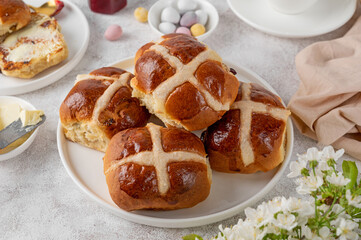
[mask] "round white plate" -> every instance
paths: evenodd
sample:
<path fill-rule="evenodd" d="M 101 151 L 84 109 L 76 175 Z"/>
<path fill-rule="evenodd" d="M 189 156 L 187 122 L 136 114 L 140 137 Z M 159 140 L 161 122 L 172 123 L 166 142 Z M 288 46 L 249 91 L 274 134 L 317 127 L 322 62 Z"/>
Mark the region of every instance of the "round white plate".
<path fill-rule="evenodd" d="M 350 19 L 356 10 L 357 0 L 319 0 L 314 6 L 302 13 L 294 15 L 290 15 L 279 13 L 270 6 L 267 0 L 227 0 L 230 7 L 237 16 L 245 22 L 258 30 L 274 35 L 282 37 L 298 38 L 315 36 L 327 33 L 340 27 Z"/>
<path fill-rule="evenodd" d="M 69 141 L 65 139 L 60 122 L 58 126 L 57 135 L 58 150 L 63 164 L 66 170 L 76 184 L 90 197 L 104 207 L 108 209 L 113 213 L 123 218 L 134 222 L 158 227 L 179 228 L 193 227 L 207 224 L 219 221 L 230 217 L 239 213 L 245 208 L 254 204 L 269 192 L 276 184 L 285 170 L 291 158 L 294 137 L 292 124 L 289 118 L 287 125 L 287 141 L 286 158 L 282 165 L 272 171 L 265 173 L 259 173 L 247 175 L 237 174 L 230 174 L 213 171 L 213 178 L 211 190 L 209 197 L 204 201 L 192 208 L 169 211 L 155 211 L 147 210 L 127 212 L 117 207 L 110 197 L 103 172 L 103 153 L 90 149 Z M 236 70 L 238 79 L 247 82 L 253 82 L 261 84 L 273 92 L 275 92 L 273 88 L 264 80 L 252 72 L 242 67 L 238 67 L 226 61 L 225 63 Z M 115 65 L 131 72 L 134 68 L 134 58 L 128 58 Z M 199 130 L 196 134 L 199 136 Z"/>
<path fill-rule="evenodd" d="M 68 73 L 80 62 L 86 51 L 89 40 L 89 26 L 86 18 L 80 9 L 73 3 L 67 0 L 63 0 L 65 5 L 60 14 L 55 17 L 61 27 L 61 31 L 63 34 L 69 50 L 69 56 L 65 61 L 42 72 L 30 79 L 23 79 L 10 77 L 0 74 L 0 95 L 15 95 L 30 92 L 42 88 L 55 82 L 60 79 Z M 25 3 L 37 6 L 44 0 L 25 0 Z"/>

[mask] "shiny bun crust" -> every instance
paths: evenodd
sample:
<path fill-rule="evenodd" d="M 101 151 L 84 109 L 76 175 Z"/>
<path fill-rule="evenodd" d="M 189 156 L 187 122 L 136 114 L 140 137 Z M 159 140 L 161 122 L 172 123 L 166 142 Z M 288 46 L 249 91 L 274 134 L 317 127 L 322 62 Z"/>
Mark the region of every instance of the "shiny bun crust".
<path fill-rule="evenodd" d="M 236 98 L 239 83 L 237 79 L 222 62 L 222 60 L 217 53 L 204 44 L 189 36 L 181 34 L 171 34 L 163 36 L 158 42 L 148 43 L 139 49 L 135 58 L 135 78 L 132 79 L 131 84 L 133 91 L 133 96 L 139 98 L 142 104 L 146 106 L 149 111 L 157 116 L 168 126 L 182 127 L 190 131 L 203 129 L 209 126 L 222 117 Z"/>
<path fill-rule="evenodd" d="M 173 128 L 164 128 L 150 123 L 145 127 L 125 130 L 117 134 L 111 139 L 104 158 L 104 171 L 110 195 L 115 203 L 121 208 L 127 211 L 142 209 L 170 210 L 191 207 L 206 199 L 210 192 L 211 180 L 211 171 L 207 161 L 203 144 L 199 138 L 190 132 L 181 129 Z"/>
<path fill-rule="evenodd" d="M 31 19 L 31 15 L 29 7 L 21 0 L 0 0 L 0 36 L 20 29 L 27 25 L 30 21 Z"/>
<path fill-rule="evenodd" d="M 84 75 L 78 75 L 76 83 L 62 103 L 59 111 L 61 123 L 63 127 L 66 138 L 73 141 L 94 149 L 105 152 L 107 146 L 111 138 L 117 133 L 123 130 L 130 128 L 145 126 L 150 116 L 145 107 L 140 106 L 138 99 L 131 97 L 131 89 L 129 82 L 133 75 L 119 68 L 105 67 Z"/>
<path fill-rule="evenodd" d="M 279 97 L 260 86 L 256 84 L 242 83 L 240 87 L 236 100 L 229 111 L 218 121 L 207 129 L 202 136 L 209 158 L 210 164 L 212 169 L 223 172 L 246 173 L 253 173 L 259 171 L 268 171 L 276 167 L 283 162 L 285 156 L 286 136 L 286 125 L 288 117 L 290 113 L 283 105 Z"/>

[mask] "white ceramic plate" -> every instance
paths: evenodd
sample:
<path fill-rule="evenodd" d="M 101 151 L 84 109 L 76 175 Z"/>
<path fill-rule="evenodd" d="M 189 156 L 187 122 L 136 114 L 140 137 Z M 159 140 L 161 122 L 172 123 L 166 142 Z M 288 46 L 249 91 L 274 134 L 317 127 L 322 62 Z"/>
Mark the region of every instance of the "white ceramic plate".
<path fill-rule="evenodd" d="M 36 137 L 38 133 L 38 128 L 37 128 L 24 143 L 19 146 L 13 150 L 9 152 L 4 154 L 0 154 L 0 161 L 1 161 L 13 158 L 19 155 L 27 149 L 32 143 Z M 32 104 L 20 98 L 15 97 L 11 96 L 0 96 L 0 104 L 12 103 L 16 103 L 20 105 L 23 109 L 30 110 L 37 110 Z"/>
<path fill-rule="evenodd" d="M 279 13 L 270 6 L 267 0 L 227 0 L 230 7 L 237 16 L 245 22 L 258 30 L 274 35 L 282 37 L 298 38 L 315 36 L 327 33 L 340 27 L 346 23 L 352 16 L 356 10 L 357 0 L 320 0 L 310 8 L 300 14 L 290 15 Z"/>
<path fill-rule="evenodd" d="M 24 79 L 9 77 L 0 74 L 0 95 L 13 95 L 27 93 L 42 88 L 55 82 L 60 79 L 68 73 L 80 62 L 86 51 L 89 40 L 89 26 L 86 18 L 80 9 L 73 3 L 67 0 L 61 0 L 64 1 L 65 6 L 56 18 L 61 27 L 61 31 L 63 34 L 69 50 L 69 55 L 67 59 L 61 63 L 46 70 L 40 73 L 33 78 L 29 79 Z M 26 3 L 37 6 L 44 0 L 25 0 Z"/>
<path fill-rule="evenodd" d="M 291 157 L 293 146 L 293 128 L 290 118 L 287 124 L 287 142 L 286 157 L 284 163 L 276 169 L 267 173 L 258 173 L 249 175 L 235 174 L 229 174 L 213 171 L 213 179 L 210 196 L 207 199 L 194 207 L 187 209 L 168 211 L 155 211 L 147 210 L 127 212 L 117 207 L 113 202 L 108 192 L 105 177 L 103 173 L 103 153 L 90 149 L 69 141 L 65 139 L 62 128 L 59 122 L 57 133 L 57 140 L 59 153 L 63 164 L 66 170 L 76 184 L 90 197 L 104 207 L 108 209 L 113 213 L 123 218 L 134 222 L 158 227 L 181 228 L 198 226 L 208 224 L 228 218 L 242 211 L 245 207 L 253 205 L 270 191 L 276 184 L 285 170 Z M 225 63 L 236 70 L 238 79 L 242 81 L 259 83 L 275 93 L 273 88 L 264 80 L 252 72 L 242 67 L 239 67 L 226 61 Z M 134 68 L 134 58 L 128 58 L 115 65 L 132 72 Z"/>

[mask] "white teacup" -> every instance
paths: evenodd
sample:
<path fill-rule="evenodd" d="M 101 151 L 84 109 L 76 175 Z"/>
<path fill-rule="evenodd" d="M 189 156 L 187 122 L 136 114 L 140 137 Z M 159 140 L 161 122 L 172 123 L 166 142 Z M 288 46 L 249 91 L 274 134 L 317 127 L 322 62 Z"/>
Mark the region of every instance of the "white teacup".
<path fill-rule="evenodd" d="M 318 0 L 268 0 L 269 4 L 277 11 L 286 14 L 298 14 L 303 12 L 315 4 Z"/>

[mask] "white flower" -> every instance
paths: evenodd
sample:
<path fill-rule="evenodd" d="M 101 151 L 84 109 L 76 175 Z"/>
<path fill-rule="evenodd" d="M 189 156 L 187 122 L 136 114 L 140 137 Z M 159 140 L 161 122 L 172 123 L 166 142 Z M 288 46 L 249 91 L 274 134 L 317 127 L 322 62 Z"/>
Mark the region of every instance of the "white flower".
<path fill-rule="evenodd" d="M 296 218 L 293 214 L 285 213 L 279 213 L 278 215 L 277 213 L 277 218 L 273 220 L 274 225 L 280 228 L 285 229 L 291 232 L 297 225 Z"/>
<path fill-rule="evenodd" d="M 288 240 L 298 240 L 300 239 L 292 236 L 290 236 L 289 235 Z"/>
<path fill-rule="evenodd" d="M 269 201 L 267 202 L 268 208 L 272 215 L 275 213 L 276 213 L 283 210 L 284 209 L 284 205 L 286 198 L 284 197 L 276 197 Z"/>
<path fill-rule="evenodd" d="M 358 234 L 352 230 L 359 226 L 358 225 L 358 224 L 350 220 L 347 220 L 343 218 L 341 218 L 338 224 L 337 230 L 336 231 L 336 235 L 340 237 L 338 238 L 341 240 L 348 240 L 346 239 L 354 240 L 358 239 Z"/>
<path fill-rule="evenodd" d="M 317 208 L 322 211 L 323 211 L 324 214 L 329 208 L 329 206 L 325 204 L 323 204 Z"/>
<path fill-rule="evenodd" d="M 332 207 L 332 212 L 337 213 L 335 214 L 340 214 L 343 210 L 344 212 L 344 208 L 339 204 L 334 204 L 333 209 Z"/>
<path fill-rule="evenodd" d="M 304 200 L 292 197 L 290 197 L 286 202 L 285 207 L 289 212 L 294 213 L 298 213 L 300 217 L 304 217 L 313 215 L 315 210 L 314 209 L 314 205 L 307 201 L 304 201 Z"/>
<path fill-rule="evenodd" d="M 307 153 L 305 154 L 297 154 L 298 160 L 299 161 L 303 161 L 307 163 L 308 162 Z"/>
<path fill-rule="evenodd" d="M 334 238 L 330 236 L 330 232 L 329 228 L 325 227 L 325 226 L 319 229 L 319 236 L 317 233 L 313 232 L 312 232 L 310 228 L 306 226 L 305 225 L 302 229 L 302 231 L 306 239 L 313 240 L 329 240 L 334 239 Z"/>
<path fill-rule="evenodd" d="M 319 152 L 317 148 L 313 147 L 314 148 L 309 148 L 305 154 L 297 154 L 299 162 L 300 161 L 304 161 L 306 162 L 316 160 L 320 160 L 322 155 L 322 152 Z"/>
<path fill-rule="evenodd" d="M 257 207 L 257 210 L 249 207 L 245 209 L 245 214 L 248 220 L 255 224 L 257 226 L 261 226 L 267 224 L 272 214 L 269 210 L 268 206 L 266 204 L 262 204 Z"/>
<path fill-rule="evenodd" d="M 302 228 L 302 232 L 306 239 L 308 240 L 315 239 L 317 237 L 318 237 L 316 233 L 312 232 L 310 228 L 307 226 L 303 226 Z"/>
<path fill-rule="evenodd" d="M 348 219 L 352 218 L 343 210 L 345 210 L 342 206 L 338 204 L 334 204 L 333 209 L 332 207 L 332 212 L 336 213 L 336 215 L 337 213 L 339 218 L 338 219 L 343 218 Z M 333 223 L 333 225 L 337 225 L 337 220 L 336 218 L 336 221 L 332 221 Z"/>
<path fill-rule="evenodd" d="M 309 148 L 307 151 L 307 155 L 306 155 L 308 160 L 311 161 L 316 160 L 320 160 L 322 155 L 322 152 L 318 151 L 318 149 L 314 147 L 313 148 Z"/>
<path fill-rule="evenodd" d="M 320 227 L 319 233 L 320 237 L 319 235 L 319 240 L 328 240 L 335 239 L 329 235 L 331 234 L 331 233 L 329 228 L 325 226 L 321 228 Z"/>
<path fill-rule="evenodd" d="M 348 200 L 348 204 L 357 208 L 361 208 L 361 196 L 357 195 L 358 196 L 352 196 L 351 192 L 349 191 L 351 190 L 347 190 L 346 193 L 346 199 Z"/>
<path fill-rule="evenodd" d="M 316 173 L 317 175 L 321 175 L 323 174 L 322 171 L 332 170 L 332 168 L 327 164 L 328 163 L 324 161 L 320 161 L 319 163 L 318 161 L 318 164 L 316 168 Z"/>
<path fill-rule="evenodd" d="M 264 236 L 266 231 L 262 231 L 255 227 L 256 226 L 249 221 L 244 221 L 240 219 L 237 224 L 231 228 L 227 228 L 223 229 L 221 224 L 219 227 L 220 231 L 220 232 L 217 237 L 217 240 L 226 240 L 224 239 L 231 240 L 261 240 Z M 222 235 L 223 232 L 223 237 Z"/>
<path fill-rule="evenodd" d="M 326 179 L 326 180 L 332 184 L 336 185 L 337 186 L 343 186 L 347 185 L 350 181 L 350 179 L 344 177 L 341 173 L 337 174 L 337 175 L 333 172 L 331 176 L 327 176 Z"/>
<path fill-rule="evenodd" d="M 306 194 L 310 194 L 312 192 L 317 190 L 323 184 L 323 180 L 322 177 L 311 174 L 310 176 L 300 178 L 296 179 L 296 183 L 299 185 L 296 189 L 297 192 L 302 195 Z"/>
<path fill-rule="evenodd" d="M 335 152 L 332 146 L 327 146 L 326 148 L 325 146 L 322 152 L 322 157 L 320 158 L 326 161 L 330 159 L 334 159 L 336 162 L 344 153 L 344 149 L 341 149 Z"/>
<path fill-rule="evenodd" d="M 301 173 L 302 169 L 306 168 L 307 162 L 302 160 L 300 161 L 294 161 L 290 163 L 290 168 L 291 172 L 287 175 L 288 178 L 292 178 L 297 177 L 302 174 Z"/>

